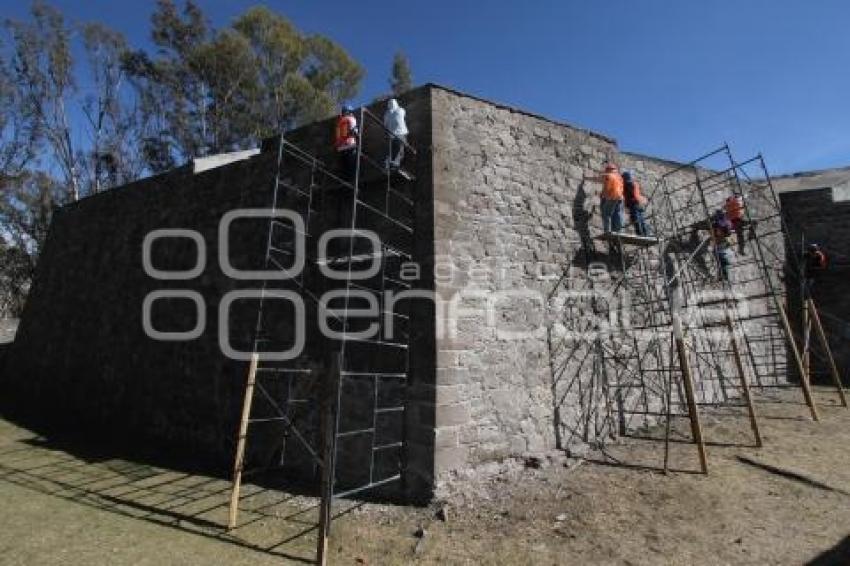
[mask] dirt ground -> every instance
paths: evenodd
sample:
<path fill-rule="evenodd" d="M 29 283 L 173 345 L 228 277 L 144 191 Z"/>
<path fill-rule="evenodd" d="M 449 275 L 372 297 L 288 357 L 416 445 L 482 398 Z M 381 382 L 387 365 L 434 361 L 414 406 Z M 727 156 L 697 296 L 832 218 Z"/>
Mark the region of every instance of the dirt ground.
<path fill-rule="evenodd" d="M 699 475 L 695 447 L 685 440 L 683 423 L 679 423 L 671 448 L 671 474 L 659 473 L 664 444 L 656 439 L 630 439 L 584 459 L 526 468 L 470 487 L 445 501 L 423 508 L 340 502 L 330 541 L 331 564 L 815 564 L 850 564 L 850 410 L 838 407 L 834 391 L 818 389 L 822 422 L 811 422 L 798 390 L 776 390 L 760 395 L 758 408 L 765 447 L 753 449 L 749 423 L 738 408 L 705 411 L 710 475 Z M 41 437 L 7 421 L 0 421 L 0 565 L 250 565 L 308 563 L 314 558 L 315 499 L 246 486 L 239 529 L 224 533 L 229 486 L 226 481 L 104 456 Z M 447 520 L 437 517 L 434 510 L 446 504 Z"/>

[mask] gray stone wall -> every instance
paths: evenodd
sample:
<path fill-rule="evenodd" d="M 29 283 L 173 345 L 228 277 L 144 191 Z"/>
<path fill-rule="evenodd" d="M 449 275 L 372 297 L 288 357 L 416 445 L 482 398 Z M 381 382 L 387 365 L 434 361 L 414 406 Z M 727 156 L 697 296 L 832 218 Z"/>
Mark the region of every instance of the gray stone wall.
<path fill-rule="evenodd" d="M 438 88 L 432 91 L 433 116 L 436 291 L 446 304 L 455 301 L 456 309 L 444 304 L 437 341 L 435 469 L 439 479 L 484 462 L 548 451 L 556 446 L 555 397 L 546 333 L 548 296 L 563 270 L 577 261 L 591 224 L 600 229 L 599 216 L 589 214 L 597 187 L 583 181 L 584 175 L 598 173 L 615 148 L 611 139 Z M 529 332 L 521 338 L 507 336 L 514 330 Z M 483 305 L 492 300 L 490 311 Z"/>
<path fill-rule="evenodd" d="M 598 371 L 589 366 L 596 357 L 586 340 L 560 340 L 559 331 L 581 329 L 580 324 L 557 310 L 571 291 L 616 291 L 618 262 L 593 236 L 601 231 L 598 207 L 599 185 L 584 178 L 599 173 L 605 161 L 614 160 L 623 168 L 633 169 L 649 195 L 660 177 L 680 164 L 618 152 L 612 139 L 437 87 L 432 91 L 434 156 L 435 250 L 435 286 L 442 301 L 438 322 L 435 422 L 436 472 L 438 480 L 462 476 L 465 470 L 487 462 L 542 453 L 612 433 L 611 420 L 626 420 L 611 413 L 612 391 L 586 377 Z M 732 374 L 732 359 L 727 355 L 719 367 L 703 367 L 697 374 L 699 401 L 718 402 L 736 394 L 722 381 Z M 625 388 L 612 394 L 620 408 L 637 414 L 636 405 L 642 405 L 643 414 L 625 424 L 633 427 L 650 423 L 660 407 L 659 398 L 639 400 L 640 392 Z M 741 257 L 734 260 L 732 282 L 748 296 L 761 292 L 757 266 Z M 653 363 L 646 354 L 652 342 L 637 344 L 628 356 L 644 361 L 648 370 L 670 365 L 669 354 L 659 353 Z M 655 249 L 643 252 L 650 272 L 658 273 L 660 259 Z M 672 177 L 673 184 L 693 183 L 693 174 L 683 170 Z M 610 273 L 596 282 L 587 268 L 591 262 Z M 609 339 L 611 349 L 630 348 L 624 334 Z M 697 263 L 713 270 L 710 248 L 706 248 Z M 619 379 L 621 373 L 609 353 L 604 364 Z M 717 190 L 708 206 L 719 207 L 726 195 Z M 511 330 L 532 330 L 525 337 L 508 336 Z M 753 310 L 765 309 L 756 298 L 746 305 Z M 640 296 L 640 284 L 628 295 Z M 636 313 L 645 323 L 650 314 Z M 658 382 L 648 387 L 660 394 Z M 716 350 L 728 350 L 728 341 Z M 610 314 L 612 304 L 601 309 Z"/>

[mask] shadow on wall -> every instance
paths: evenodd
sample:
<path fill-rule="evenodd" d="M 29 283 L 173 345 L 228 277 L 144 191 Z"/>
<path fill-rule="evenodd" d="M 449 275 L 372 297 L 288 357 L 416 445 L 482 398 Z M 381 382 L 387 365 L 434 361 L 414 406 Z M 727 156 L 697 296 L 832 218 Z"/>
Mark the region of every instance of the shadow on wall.
<path fill-rule="evenodd" d="M 814 558 L 806 563 L 806 566 L 845 566 L 850 560 L 850 536 L 847 536 L 832 548 Z"/>
<path fill-rule="evenodd" d="M 596 261 L 605 261 L 612 268 L 617 268 L 616 256 L 609 252 L 601 252 L 597 250 L 590 230 L 590 223 L 594 214 L 599 213 L 599 207 L 596 203 L 587 207 L 590 196 L 585 188 L 588 181 L 582 180 L 577 190 L 573 205 L 573 220 L 575 229 L 579 237 L 579 248 L 573 256 L 572 265 L 586 269 L 590 263 Z"/>
<path fill-rule="evenodd" d="M 579 236 L 580 246 L 579 250 L 575 255 L 574 263 L 578 262 L 581 255 L 584 259 L 584 264 L 592 260 L 595 251 L 592 238 L 590 232 L 589 224 L 593 211 L 593 207 L 588 211 L 586 207 L 588 196 L 585 186 L 587 181 L 583 180 L 579 186 L 573 204 L 573 220 L 575 228 Z"/>

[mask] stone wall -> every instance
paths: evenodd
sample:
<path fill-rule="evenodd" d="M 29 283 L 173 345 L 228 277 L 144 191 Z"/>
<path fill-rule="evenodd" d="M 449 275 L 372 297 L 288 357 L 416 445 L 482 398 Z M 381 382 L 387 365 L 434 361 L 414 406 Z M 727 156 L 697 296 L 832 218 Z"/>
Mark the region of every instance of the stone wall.
<path fill-rule="evenodd" d="M 817 242 L 827 250 L 830 256 L 830 269 L 818 277 L 812 289 L 813 297 L 821 313 L 821 319 L 829 337 L 831 348 L 846 387 L 849 383 L 846 368 L 850 368 L 850 349 L 847 345 L 850 338 L 850 295 L 847 291 L 848 274 L 850 270 L 850 190 L 837 188 L 822 188 L 780 193 L 782 207 L 788 218 L 795 249 L 787 251 L 788 255 L 801 255 L 801 240 L 804 233 L 807 242 Z M 801 329 L 800 281 L 789 273 L 789 313 L 798 333 Z M 814 379 L 822 383 L 831 383 L 824 357 L 819 354 L 812 358 Z M 813 334 L 813 348 L 820 352 L 820 346 Z"/>
<path fill-rule="evenodd" d="M 563 269 L 576 262 L 591 222 L 599 229 L 598 215 L 589 215 L 597 188 L 584 181 L 584 175 L 598 173 L 615 148 L 612 139 L 440 88 L 432 90 L 434 151 L 435 285 L 444 303 L 456 302 L 454 311 L 445 303 L 437 343 L 435 469 L 439 479 L 481 463 L 546 451 L 556 446 L 555 395 L 547 342 L 546 301 Z M 509 337 L 510 331 L 527 331 L 527 337 Z M 488 319 L 486 301 L 490 300 L 492 317 Z"/>
<path fill-rule="evenodd" d="M 434 291 L 436 300 L 422 299 L 407 303 L 410 366 L 404 422 L 386 426 L 406 439 L 404 484 L 409 495 L 426 499 L 446 481 L 491 463 L 575 447 L 616 432 L 614 425 L 634 427 L 651 423 L 661 404 L 657 382 L 642 392 L 618 385 L 614 394 L 591 365 L 599 354 L 590 340 L 568 338 L 568 330 L 591 330 L 628 300 L 648 298 L 641 280 L 624 289 L 618 283 L 625 265 L 608 245 L 593 238 L 602 230 L 598 207 L 599 183 L 588 177 L 598 175 L 608 159 L 634 171 L 650 197 L 657 179 L 679 164 L 618 152 L 615 142 L 607 137 L 431 84 L 403 96 L 416 155 L 405 162 L 413 174 L 413 258 L 421 267 L 421 277 L 411 285 L 422 296 Z M 244 386 L 245 363 L 230 361 L 218 351 L 218 305 L 223 294 L 242 285 L 227 278 L 218 266 L 217 227 L 222 215 L 233 208 L 269 207 L 277 152 L 275 140 L 266 140 L 259 155 L 193 175 L 185 169 L 129 185 L 67 207 L 56 216 L 21 327 L 0 382 L 5 399 L 22 399 L 31 412 L 60 416 L 72 426 L 86 423 L 159 446 L 179 446 L 195 458 L 207 457 L 220 472 L 229 467 Z M 146 292 L 164 287 L 195 289 L 204 299 L 207 324 L 199 339 L 180 343 L 152 342 L 141 331 L 141 304 Z M 142 270 L 140 252 L 147 231 L 173 227 L 196 229 L 207 243 L 205 271 L 192 281 L 153 282 Z M 330 147 L 333 121 L 323 121 L 287 134 L 287 138 L 334 169 L 335 156 Z M 266 231 L 246 222 L 231 239 L 231 258 L 243 268 L 262 262 Z M 325 191 L 307 228 L 312 235 L 339 224 L 345 203 L 342 195 Z M 191 301 L 162 302 L 153 319 L 157 328 L 191 329 L 195 314 Z M 161 269 L 182 269 L 195 257 L 191 241 L 154 248 L 154 263 Z M 282 426 L 271 426 L 251 443 L 253 459 L 267 463 L 279 457 Z M 256 311 L 247 307 L 232 323 L 233 340 L 249 350 Z M 343 398 L 358 419 L 375 400 L 373 392 L 348 383 Z M 315 336 L 312 320 L 303 367 L 321 365 L 332 345 Z M 628 332 L 613 333 L 607 346 L 641 360 L 653 341 L 630 345 Z M 648 248 L 633 254 L 657 277 L 664 252 Z M 706 374 L 698 386 L 703 401 L 721 398 L 715 377 Z M 660 306 L 634 308 L 634 325 L 647 325 Z M 572 315 L 590 293 L 595 321 Z M 363 199 L 380 198 L 379 180 L 365 178 Z M 670 365 L 669 354 L 661 353 L 644 368 L 656 371 Z M 311 182 L 303 170 L 284 179 L 303 187 Z M 285 448 L 306 475 L 310 473 L 309 461 Z M 384 151 L 368 134 L 364 142 L 373 157 Z M 619 411 L 638 415 L 634 420 L 615 416 L 610 409 L 613 396 Z M 367 222 L 357 226 L 379 230 L 382 238 L 398 234 Z M 734 278 L 743 282 L 750 268 L 737 263 Z M 608 353 L 602 373 L 620 371 Z M 341 453 L 356 456 L 362 447 L 341 445 Z M 279 205 L 297 208 L 304 205 L 294 196 Z M 678 184 L 691 182 L 686 171 L 673 177 Z M 316 292 L 332 286 L 316 281 Z M 365 365 L 381 363 L 373 353 Z M 315 396 L 308 383 L 304 394 Z"/>
<path fill-rule="evenodd" d="M 228 291 L 257 289 L 262 282 L 234 280 L 224 272 L 219 262 L 219 225 L 225 213 L 241 208 L 271 208 L 279 147 L 276 139 L 265 140 L 260 153 L 196 173 L 188 166 L 85 199 L 60 209 L 54 218 L 17 338 L 5 358 L 0 381 L 5 410 L 42 427 L 86 429 L 98 437 L 114 436 L 120 443 L 151 447 L 157 453 L 183 454 L 195 465 L 206 465 L 215 472 L 227 474 L 232 462 L 248 363 L 227 358 L 219 347 L 219 305 Z M 330 228 L 350 227 L 351 194 L 330 176 L 311 177 L 310 167 L 285 153 L 281 181 L 304 190 L 317 183 L 312 204 L 295 190 L 281 189 L 276 207 L 295 211 L 306 221 L 308 262 L 301 282 L 271 282 L 271 288 L 297 290 L 308 288 L 314 298 L 335 285 L 322 279 L 315 264 L 317 236 Z M 282 422 L 272 422 L 252 428 L 248 458 L 254 464 L 290 463 L 308 479 L 316 468 L 294 440 L 280 447 L 286 429 Z M 418 382 L 433 383 L 433 308 L 419 303 L 409 307 L 424 323 L 396 331 L 413 336 L 409 405 L 428 393 Z M 413 147 L 421 148 L 421 159 L 409 154 L 405 164 L 419 182 L 430 184 L 430 108 L 427 88 L 404 96 Z M 264 219 L 234 221 L 228 241 L 230 262 L 238 269 L 263 269 L 269 223 Z M 189 280 L 156 280 L 144 272 L 142 261 L 143 240 L 152 230 L 179 229 L 199 232 L 205 249 L 199 258 L 196 243 L 186 238 L 163 238 L 151 247 L 152 266 L 160 270 L 186 270 L 201 260 L 204 269 Z M 330 119 L 288 133 L 286 137 L 335 173 L 337 166 L 332 143 L 335 120 Z M 197 310 L 192 299 L 160 298 L 151 309 L 152 327 L 162 331 L 188 331 L 206 319 L 197 337 L 182 341 L 154 340 L 143 331 L 142 305 L 149 292 L 180 289 L 198 293 L 202 306 Z M 306 352 L 294 364 L 320 373 L 335 345 L 318 334 L 316 301 L 306 295 Z M 405 459 L 411 472 L 404 483 L 411 496 L 428 497 L 433 479 L 433 447 L 413 448 L 411 454 L 392 455 L 392 460 Z M 257 317 L 257 301 L 245 300 L 232 303 L 229 338 L 235 350 L 251 351 Z M 266 349 L 279 351 L 293 345 L 293 310 L 270 301 Z M 342 427 L 355 428 L 374 404 L 371 389 L 344 382 Z M 338 471 L 340 483 L 359 481 L 370 454 L 341 441 Z M 380 125 L 372 121 L 364 130 L 364 145 L 378 164 L 386 154 Z M 384 206 L 379 176 L 363 170 L 361 201 Z M 431 218 L 430 190 L 408 190 L 415 202 L 412 209 L 427 227 Z M 392 230 L 361 207 L 357 228 L 375 230 L 382 241 L 390 240 Z M 310 439 L 316 441 L 316 402 L 294 416 Z M 319 388 L 314 376 L 293 383 L 295 395 L 315 401 Z M 405 427 L 401 421 L 384 423 L 380 444 L 400 441 Z M 417 241 L 414 258 L 425 264 L 433 254 L 430 240 Z M 286 378 L 277 386 L 267 382 L 266 387 L 277 400 L 285 399 Z M 275 417 L 256 395 L 254 417 Z M 378 362 L 365 353 L 350 361 L 376 368 Z M 383 390 L 380 398 L 403 397 L 405 392 Z M 276 241 L 284 231 L 275 227 Z M 382 106 L 372 108 L 380 116 Z"/>
<path fill-rule="evenodd" d="M 37 275 L 0 381 L 3 391 L 4 409 L 52 427 L 90 430 L 99 437 L 115 436 L 123 442 L 184 449 L 198 462 L 210 462 L 222 471 L 231 454 L 241 401 L 246 365 L 223 357 L 218 347 L 218 300 L 226 292 L 237 288 L 237 282 L 225 277 L 218 266 L 218 224 L 223 213 L 234 208 L 268 206 L 272 180 L 272 154 L 264 154 L 254 159 L 196 175 L 184 168 L 78 201 L 56 212 L 39 263 Z M 142 305 L 146 294 L 161 289 L 187 289 L 201 294 L 204 300 L 200 312 L 207 322 L 199 339 L 182 342 L 154 341 L 143 332 Z M 150 231 L 168 228 L 192 229 L 202 234 L 207 251 L 199 257 L 195 243 L 187 239 L 164 240 L 152 247 L 152 265 L 161 270 L 190 270 L 199 258 L 207 266 L 200 275 L 188 281 L 158 281 L 145 274 L 142 263 L 143 240 Z M 198 322 L 194 303 L 185 299 L 162 299 L 152 309 L 153 328 L 166 331 L 188 331 Z M 262 242 L 248 235 L 231 241 L 231 255 L 239 265 L 257 265 L 263 254 Z M 246 328 L 236 327 L 233 335 L 243 334 Z"/>
<path fill-rule="evenodd" d="M 659 178 L 681 164 L 632 154 L 620 154 L 610 138 L 437 87 L 432 92 L 434 119 L 435 285 L 444 303 L 438 323 L 435 438 L 437 478 L 463 475 L 463 470 L 487 462 L 542 453 L 611 432 L 602 427 L 576 435 L 581 420 L 610 418 L 599 410 L 604 391 L 589 410 L 585 394 L 569 389 L 594 371 L 587 364 L 587 341 L 576 340 L 568 354 L 558 352 L 551 300 L 564 289 L 608 291 L 616 288 L 617 260 L 592 236 L 602 230 L 598 212 L 598 185 L 584 177 L 598 174 L 606 160 L 616 160 L 623 169 L 633 169 L 650 196 Z M 751 314 L 765 313 L 764 286 L 751 244 L 748 254 L 733 259 L 732 284 L 745 298 Z M 736 394 L 723 380 L 734 374 L 732 356 L 722 353 L 720 366 L 701 368 L 697 376 L 699 401 L 716 403 Z M 613 274 L 601 284 L 589 282 L 588 262 L 594 262 Z M 711 248 L 705 247 L 695 262 L 708 271 L 714 269 Z M 673 185 L 694 184 L 693 172 L 682 170 L 670 177 Z M 654 249 L 644 252 L 650 269 L 657 273 L 660 259 Z M 722 205 L 727 193 L 717 190 L 709 197 L 711 210 Z M 679 223 L 699 222 L 704 217 L 701 202 L 692 219 L 678 218 Z M 617 401 L 623 409 L 636 404 L 628 395 Z M 660 409 L 657 399 L 644 405 L 647 414 Z M 687 255 L 689 242 L 681 242 L 676 254 Z M 523 337 L 509 336 L 512 330 L 533 330 Z M 659 353 L 656 364 L 669 366 L 669 359 Z M 754 320 L 746 323 L 742 330 L 764 325 Z M 698 285 L 713 288 L 707 275 Z M 763 346 L 752 344 L 753 351 L 760 356 Z M 763 215 L 754 199 L 752 213 Z M 558 279 L 566 275 L 569 284 L 559 286 Z M 729 351 L 728 340 L 715 351 Z M 771 382 L 784 381 L 784 376 L 771 376 Z M 647 424 L 652 420 L 643 418 L 631 424 Z"/>

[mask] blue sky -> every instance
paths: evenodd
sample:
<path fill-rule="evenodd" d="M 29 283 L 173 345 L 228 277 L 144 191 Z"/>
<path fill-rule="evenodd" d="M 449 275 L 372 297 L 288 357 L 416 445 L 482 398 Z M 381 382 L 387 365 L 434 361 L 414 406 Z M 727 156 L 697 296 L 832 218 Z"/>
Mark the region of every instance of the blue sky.
<path fill-rule="evenodd" d="M 727 141 L 741 158 L 762 150 L 774 173 L 850 164 L 850 4 L 845 0 L 751 0 L 539 1 L 511 2 L 502 0 L 409 2 L 293 0 L 197 0 L 215 26 L 223 26 L 248 7 L 261 2 L 289 17 L 302 31 L 326 34 L 340 43 L 368 69 L 360 99 L 365 101 L 386 90 L 392 54 L 399 48 L 409 55 L 416 83 L 437 82 L 616 137 L 623 149 L 687 161 Z M 55 0 L 51 3 L 75 20 L 98 20 L 124 32 L 135 46 L 147 43 L 153 1 Z M 0 0 L 4 16 L 25 17 L 26 2 Z"/>

